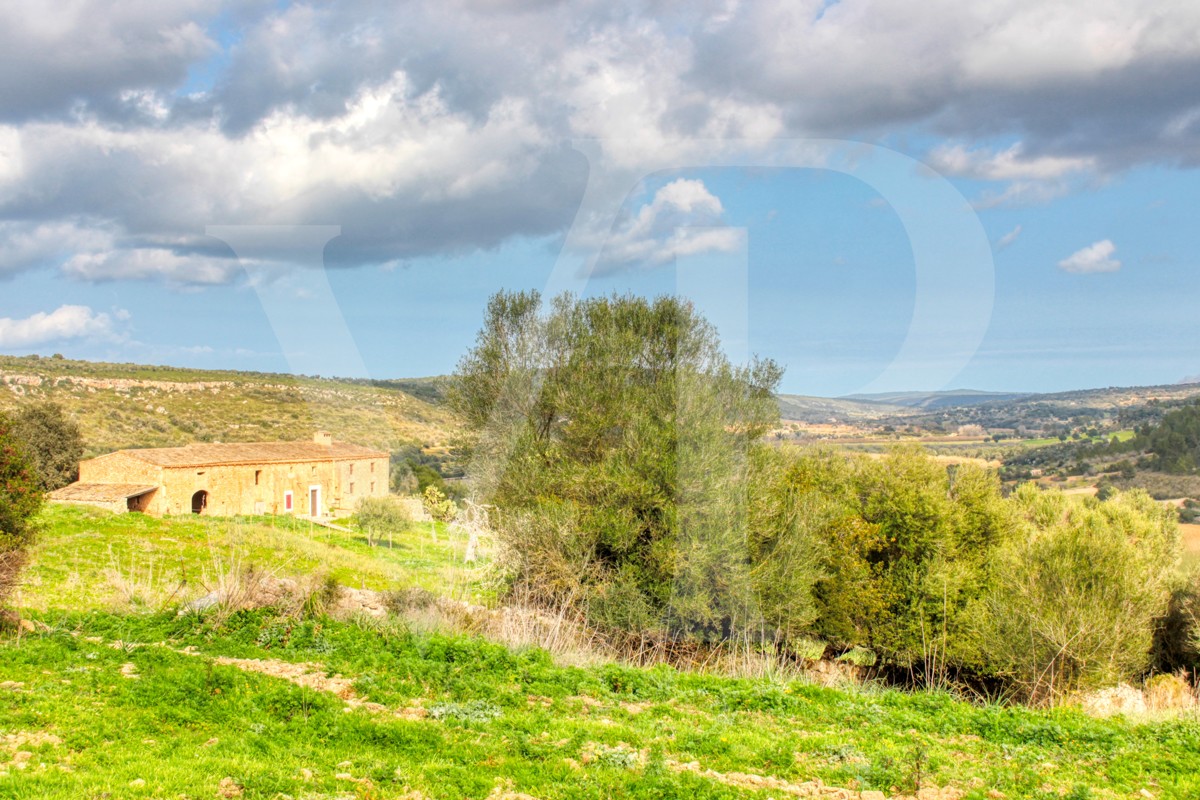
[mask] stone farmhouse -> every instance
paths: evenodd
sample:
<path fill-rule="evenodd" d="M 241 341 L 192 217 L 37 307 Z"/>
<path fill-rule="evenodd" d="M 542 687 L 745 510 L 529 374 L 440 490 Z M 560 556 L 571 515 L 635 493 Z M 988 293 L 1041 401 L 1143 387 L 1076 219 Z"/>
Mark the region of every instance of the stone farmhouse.
<path fill-rule="evenodd" d="M 333 440 L 330 433 L 318 432 L 312 441 L 205 444 L 166 448 L 127 449 L 80 462 L 79 481 L 49 494 L 54 502 L 99 506 L 116 512 L 137 511 L 155 515 L 192 513 L 221 515 L 284 514 L 321 518 L 340 510 L 352 510 L 361 498 L 388 495 L 389 453 Z"/>

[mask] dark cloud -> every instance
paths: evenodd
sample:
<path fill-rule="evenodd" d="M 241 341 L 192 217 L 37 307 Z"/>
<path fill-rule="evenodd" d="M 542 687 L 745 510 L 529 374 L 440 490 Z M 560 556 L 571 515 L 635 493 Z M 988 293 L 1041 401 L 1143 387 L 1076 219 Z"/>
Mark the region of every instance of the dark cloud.
<path fill-rule="evenodd" d="M 122 91 L 174 87 L 185 80 L 189 66 L 217 51 L 217 44 L 208 35 L 205 27 L 220 5 L 213 0 L 189 0 L 173 2 L 139 0 L 117 3 L 86 0 L 69 3 L 16 2 L 0 4 L 0 120 L 11 121 L 67 114 L 81 105 L 117 105 Z"/>

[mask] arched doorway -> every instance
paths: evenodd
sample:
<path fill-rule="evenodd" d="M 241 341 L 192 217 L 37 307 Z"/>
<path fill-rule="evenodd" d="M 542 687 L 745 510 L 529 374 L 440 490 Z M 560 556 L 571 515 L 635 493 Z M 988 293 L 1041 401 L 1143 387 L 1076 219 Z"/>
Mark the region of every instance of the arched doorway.
<path fill-rule="evenodd" d="M 207 506 L 208 496 L 208 492 L 204 490 L 199 490 L 192 496 L 191 507 L 192 514 L 202 514 L 205 510 Z"/>

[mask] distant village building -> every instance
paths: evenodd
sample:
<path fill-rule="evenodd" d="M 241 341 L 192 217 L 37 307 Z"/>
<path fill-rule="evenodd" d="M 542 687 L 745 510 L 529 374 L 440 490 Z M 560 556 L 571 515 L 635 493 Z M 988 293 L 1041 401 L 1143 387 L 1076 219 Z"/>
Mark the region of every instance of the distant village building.
<path fill-rule="evenodd" d="M 352 510 L 361 498 L 385 496 L 388 492 L 389 453 L 333 440 L 329 433 L 317 432 L 313 441 L 211 444 L 193 444 L 182 447 L 123 450 L 80 462 L 79 481 L 49 494 L 54 502 L 97 506 L 119 512 L 137 511 L 155 515 L 192 513 L 221 515 L 290 514 L 321 518 L 336 510 Z"/>

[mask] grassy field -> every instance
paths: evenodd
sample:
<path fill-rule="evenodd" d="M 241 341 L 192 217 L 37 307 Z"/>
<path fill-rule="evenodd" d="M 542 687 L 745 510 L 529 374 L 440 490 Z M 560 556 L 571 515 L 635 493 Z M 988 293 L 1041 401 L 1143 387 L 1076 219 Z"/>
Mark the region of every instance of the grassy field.
<path fill-rule="evenodd" d="M 4 644 L 0 689 L 0 796 L 19 798 L 142 797 L 353 798 L 710 798 L 810 796 L 858 797 L 863 790 L 938 798 L 1103 798 L 1200 796 L 1200 726 L 1193 720 L 1138 725 L 1090 719 L 1072 710 L 1044 712 L 969 705 L 945 695 L 862 689 L 846 693 L 797 681 L 738 679 L 609 665 L 584 669 L 557 666 L 541 651 L 514 652 L 479 639 L 410 633 L 399 623 L 373 625 L 277 619 L 267 611 L 237 614 L 217 628 L 194 616 L 47 615 L 50 631 Z"/>
<path fill-rule="evenodd" d="M 27 614 L 43 623 L 36 632 L 0 640 L 0 798 L 96 798 L 452 799 L 667 798 L 903 797 L 981 800 L 1004 798 L 1194 798 L 1200 796 L 1200 720 L 1193 716 L 1132 721 L 1092 719 L 1073 709 L 1042 711 L 969 703 L 942 693 L 903 693 L 870 685 L 842 690 L 818 687 L 791 668 L 751 679 L 606 663 L 569 667 L 537 648 L 508 648 L 476 636 L 430 631 L 405 614 L 345 621 L 268 609 L 222 614 L 177 611 L 182 597 L 202 594 L 219 569 L 254 563 L 283 575 L 322 569 L 346 585 L 383 589 L 425 588 L 487 601 L 480 582 L 487 569 L 461 566 L 462 538 L 419 522 L 393 538 L 392 546 L 369 547 L 362 537 L 280 519 L 154 518 L 50 507 L 21 599 Z"/>
<path fill-rule="evenodd" d="M 139 514 L 113 514 L 99 510 L 51 505 L 43 511 L 38 521 L 44 530 L 17 598 L 18 606 L 45 612 L 55 609 L 157 610 L 165 605 L 187 602 L 206 594 L 229 573 L 254 568 L 282 578 L 323 574 L 346 586 L 380 591 L 412 586 L 477 602 L 484 599 L 477 582 L 486 569 L 486 559 L 471 568 L 461 563 L 466 545 L 465 537 L 440 523 L 419 522 L 371 547 L 362 535 L 341 532 L 286 517 L 217 518 L 193 516 L 160 519 Z"/>

